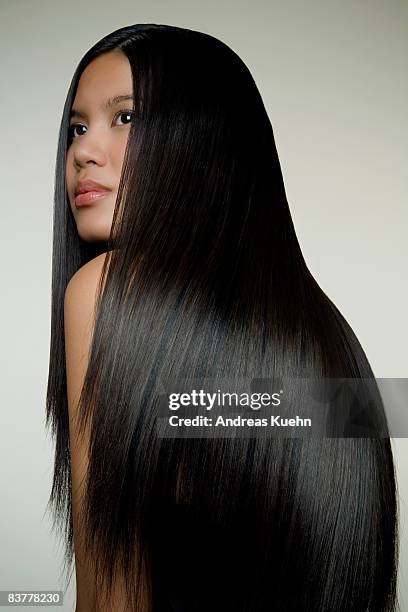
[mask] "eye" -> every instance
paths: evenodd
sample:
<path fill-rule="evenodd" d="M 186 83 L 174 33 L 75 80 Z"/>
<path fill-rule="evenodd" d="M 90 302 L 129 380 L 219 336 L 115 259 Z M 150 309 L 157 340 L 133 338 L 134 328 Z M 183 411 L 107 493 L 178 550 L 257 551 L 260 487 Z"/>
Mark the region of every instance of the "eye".
<path fill-rule="evenodd" d="M 128 122 L 130 123 L 134 115 L 134 111 L 130 110 L 121 110 L 123 111 L 119 111 L 119 112 L 115 117 L 115 119 L 119 117 L 126 117 L 130 118 Z"/>
<path fill-rule="evenodd" d="M 84 134 L 88 128 L 84 125 L 79 123 L 75 123 L 70 125 L 68 131 L 68 136 L 69 144 L 79 136 Z M 115 115 L 114 120 L 114 124 L 120 117 L 123 121 L 121 125 L 126 125 L 130 123 L 134 117 L 136 111 L 130 110 L 121 110 Z M 76 133 L 77 128 L 79 130 L 85 130 L 81 133 Z"/>
<path fill-rule="evenodd" d="M 81 124 L 72 124 L 69 126 L 68 133 L 68 138 L 69 142 L 72 142 L 76 137 L 75 130 L 78 128 L 82 128 L 86 129 L 86 126 L 85 126 Z"/>

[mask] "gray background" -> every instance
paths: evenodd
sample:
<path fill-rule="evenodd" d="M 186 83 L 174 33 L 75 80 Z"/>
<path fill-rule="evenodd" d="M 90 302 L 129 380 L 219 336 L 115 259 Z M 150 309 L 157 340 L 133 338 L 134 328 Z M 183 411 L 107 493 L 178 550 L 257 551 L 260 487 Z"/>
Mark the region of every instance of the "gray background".
<path fill-rule="evenodd" d="M 407 250 L 403 240 L 407 231 L 407 105 L 408 3 L 394 0 L 281 2 L 253 0 L 181 1 L 64 2 L 2 1 L 0 19 L 2 96 L 1 181 L 2 352 L 1 473 L 0 589 L 59 589 L 60 547 L 50 532 L 50 522 L 44 512 L 51 485 L 53 448 L 44 430 L 45 398 L 49 350 L 53 178 L 59 122 L 69 82 L 82 55 L 100 37 L 126 24 L 151 22 L 182 26 L 214 34 L 234 49 L 249 67 L 261 92 L 273 126 L 292 215 L 304 256 L 317 281 L 351 324 L 365 350 L 377 377 L 408 377 L 406 312 L 408 300 L 406 282 Z M 402 540 L 400 582 L 401 610 L 408 610 L 407 559 L 408 439 L 393 439 L 400 493 Z M 62 609 L 73 610 L 75 582 L 73 578 Z"/>

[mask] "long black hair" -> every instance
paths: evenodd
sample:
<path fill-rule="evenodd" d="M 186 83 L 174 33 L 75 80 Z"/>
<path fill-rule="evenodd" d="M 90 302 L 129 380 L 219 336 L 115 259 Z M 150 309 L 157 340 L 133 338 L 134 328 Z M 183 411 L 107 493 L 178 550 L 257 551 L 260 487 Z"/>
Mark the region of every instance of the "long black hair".
<path fill-rule="evenodd" d="M 95 578 L 102 590 L 109 587 L 117 570 L 126 576 L 129 607 L 138 610 L 140 568 L 148 573 L 152 610 L 162 610 L 173 601 L 175 610 L 390 612 L 396 608 L 397 500 L 392 452 L 389 437 L 187 439 L 159 437 L 155 425 L 160 409 L 158 379 L 228 379 L 291 377 L 375 379 L 367 358 L 350 325 L 316 282 L 304 261 L 290 214 L 272 127 L 256 84 L 244 63 L 227 45 L 207 34 L 173 26 L 144 24 L 122 28 L 104 37 L 85 54 L 74 74 L 65 103 L 60 130 L 56 166 L 52 290 L 52 324 L 46 418 L 56 439 L 54 479 L 49 503 L 56 521 L 64 530 L 66 568 L 72 566 L 73 536 L 63 314 L 64 293 L 69 280 L 81 266 L 101 252 L 108 252 L 97 302 L 97 314 L 87 372 L 80 402 L 80 425 L 92 424 L 84 519 L 87 543 L 97 562 Z M 68 201 L 65 182 L 65 158 L 69 142 L 69 114 L 81 73 L 94 58 L 118 48 L 128 57 L 132 71 L 135 119 L 131 125 L 109 242 L 88 244 L 79 237 Z M 379 394 L 372 409 L 384 423 L 384 410 Z"/>

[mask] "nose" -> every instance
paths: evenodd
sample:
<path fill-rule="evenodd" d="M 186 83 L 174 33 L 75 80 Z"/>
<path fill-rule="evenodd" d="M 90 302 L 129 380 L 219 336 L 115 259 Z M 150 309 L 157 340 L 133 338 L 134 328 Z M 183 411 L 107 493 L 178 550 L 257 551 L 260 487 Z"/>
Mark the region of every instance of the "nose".
<path fill-rule="evenodd" d="M 81 168 L 90 163 L 96 164 L 102 166 L 106 164 L 107 158 L 107 142 L 100 130 L 91 131 L 89 130 L 81 136 L 77 137 L 78 141 L 75 143 L 73 159 L 74 164 L 77 168 Z"/>

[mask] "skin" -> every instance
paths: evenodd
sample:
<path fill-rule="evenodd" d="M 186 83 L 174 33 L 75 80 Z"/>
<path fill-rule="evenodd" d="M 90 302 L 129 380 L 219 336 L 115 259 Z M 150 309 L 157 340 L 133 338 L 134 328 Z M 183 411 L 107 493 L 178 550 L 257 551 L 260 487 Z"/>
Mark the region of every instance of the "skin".
<path fill-rule="evenodd" d="M 73 139 L 68 149 L 66 159 L 66 184 L 68 197 L 79 235 L 83 240 L 91 242 L 108 240 L 111 228 L 116 199 L 129 132 L 132 119 L 133 99 L 116 102 L 110 109 L 102 107 L 111 97 L 124 94 L 132 95 L 133 89 L 131 67 L 125 54 L 119 48 L 98 57 L 89 64 L 80 77 L 72 109 L 80 111 L 84 116 L 74 115 L 70 120 L 70 131 Z M 79 209 L 75 205 L 75 188 L 78 180 L 91 179 L 113 190 L 107 196 Z"/>

